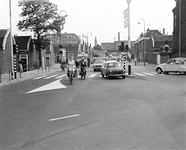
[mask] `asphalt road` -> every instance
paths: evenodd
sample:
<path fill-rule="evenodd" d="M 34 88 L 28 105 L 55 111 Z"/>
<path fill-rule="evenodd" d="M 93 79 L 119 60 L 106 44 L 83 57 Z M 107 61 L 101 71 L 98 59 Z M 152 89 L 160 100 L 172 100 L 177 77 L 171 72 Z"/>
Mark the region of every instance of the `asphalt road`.
<path fill-rule="evenodd" d="M 0 88 L 1 97 L 0 98 L 0 150 L 8 150 L 33 150 L 82 149 L 185 149 L 185 118 L 186 76 L 177 74 L 163 75 L 157 75 L 152 67 L 136 66 L 132 66 L 132 76 L 124 78 L 114 78 L 108 79 L 100 77 L 100 72 L 93 72 L 92 68 L 89 68 L 86 79 L 82 80 L 78 78 L 74 79 L 74 84 L 70 86 L 69 79 L 64 76 L 65 72 L 56 72 L 41 78 L 34 78 Z"/>

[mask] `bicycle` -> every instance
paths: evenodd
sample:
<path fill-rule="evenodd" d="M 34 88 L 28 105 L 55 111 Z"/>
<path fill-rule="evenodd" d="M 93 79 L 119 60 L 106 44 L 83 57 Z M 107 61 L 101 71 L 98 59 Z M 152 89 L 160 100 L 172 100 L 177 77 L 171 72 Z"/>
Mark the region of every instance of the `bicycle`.
<path fill-rule="evenodd" d="M 72 86 L 73 82 L 73 78 L 77 76 L 77 70 L 74 68 L 68 68 L 68 76 L 70 80 L 70 83 Z"/>

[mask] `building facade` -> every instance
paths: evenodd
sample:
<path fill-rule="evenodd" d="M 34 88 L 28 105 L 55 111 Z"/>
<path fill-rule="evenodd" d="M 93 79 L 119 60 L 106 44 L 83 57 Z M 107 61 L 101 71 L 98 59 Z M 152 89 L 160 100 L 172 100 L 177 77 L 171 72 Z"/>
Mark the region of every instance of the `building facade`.
<path fill-rule="evenodd" d="M 134 51 L 135 55 L 134 53 L 135 57 L 139 60 L 137 61 L 151 62 L 151 58 L 153 57 L 152 54 L 153 56 L 152 52 L 153 53 L 152 49 L 149 49 L 150 45 L 149 45 L 150 43 L 149 42 L 151 37 L 154 36 L 163 36 L 163 35 L 160 31 L 156 30 L 150 30 L 148 28 L 145 34 L 141 34 L 138 39 L 134 42 Z"/>
<path fill-rule="evenodd" d="M 173 14 L 173 41 L 172 57 L 186 57 L 186 1 L 184 0 L 176 0 L 176 7 L 172 10 Z"/>
<path fill-rule="evenodd" d="M 53 45 L 55 57 L 55 63 L 60 63 L 65 60 L 65 61 L 69 60 L 69 57 L 73 56 L 76 60 L 77 58 L 78 51 L 79 49 L 80 39 L 76 34 L 72 33 L 65 33 L 63 34 L 58 35 L 54 34 L 49 35 L 49 38 Z M 62 49 L 62 54 L 59 53 L 60 49 Z M 58 47 L 61 45 L 62 45 L 62 48 Z"/>

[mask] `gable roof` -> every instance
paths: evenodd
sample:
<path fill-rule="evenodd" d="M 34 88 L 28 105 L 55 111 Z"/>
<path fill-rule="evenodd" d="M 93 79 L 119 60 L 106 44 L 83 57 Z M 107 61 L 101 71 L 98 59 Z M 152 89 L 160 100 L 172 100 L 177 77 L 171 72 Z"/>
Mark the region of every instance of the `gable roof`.
<path fill-rule="evenodd" d="M 163 45 L 165 45 L 165 41 L 168 41 L 168 44 L 171 48 L 172 46 L 173 40 L 173 36 L 171 35 L 165 35 L 161 36 L 153 36 L 151 37 L 153 46 L 154 48 L 158 48 Z"/>
<path fill-rule="evenodd" d="M 21 49 L 22 49 L 26 50 L 24 49 L 29 50 L 29 45 L 31 41 L 32 37 L 30 36 L 14 36 L 16 43 L 21 51 Z"/>
<path fill-rule="evenodd" d="M 141 35 L 140 36 L 135 42 L 135 44 L 142 40 L 146 39 L 150 39 L 150 37 L 155 36 L 163 36 L 163 35 L 160 31 L 156 30 L 150 30 L 148 29 L 145 34 Z"/>
<path fill-rule="evenodd" d="M 163 35 L 160 31 L 156 30 L 147 30 L 147 31 L 143 37 L 147 37 L 156 36 L 162 36 Z"/>
<path fill-rule="evenodd" d="M 0 48 L 5 49 L 5 45 L 7 40 L 8 34 L 9 36 L 10 30 L 8 29 L 0 29 Z"/>

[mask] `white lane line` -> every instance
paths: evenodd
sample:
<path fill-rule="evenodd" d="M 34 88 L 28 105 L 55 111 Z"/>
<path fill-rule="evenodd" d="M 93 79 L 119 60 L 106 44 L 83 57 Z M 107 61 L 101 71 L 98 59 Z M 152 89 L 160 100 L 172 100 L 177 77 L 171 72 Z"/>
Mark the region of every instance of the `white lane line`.
<path fill-rule="evenodd" d="M 145 76 L 145 75 L 138 73 L 133 73 L 140 76 Z"/>
<path fill-rule="evenodd" d="M 52 75 L 43 79 L 49 79 L 54 77 L 58 75 Z"/>
<path fill-rule="evenodd" d="M 58 118 L 50 119 L 48 120 L 51 121 L 55 121 L 64 119 L 76 117 L 81 115 L 77 114 L 75 115 L 67 116 Z"/>
<path fill-rule="evenodd" d="M 33 79 L 35 80 L 46 77 L 48 75 L 44 75 L 40 76 Z"/>
<path fill-rule="evenodd" d="M 57 79 L 65 77 L 67 75 L 60 75 L 62 76 L 54 77 Z"/>
<path fill-rule="evenodd" d="M 155 74 L 154 74 L 143 72 L 143 74 L 150 75 L 151 76 L 155 76 Z"/>
<path fill-rule="evenodd" d="M 156 72 L 149 72 L 153 74 L 159 74 Z"/>
<path fill-rule="evenodd" d="M 92 76 L 92 78 L 96 76 L 98 74 L 90 74 L 92 75 L 87 76 L 91 78 Z"/>

